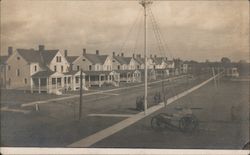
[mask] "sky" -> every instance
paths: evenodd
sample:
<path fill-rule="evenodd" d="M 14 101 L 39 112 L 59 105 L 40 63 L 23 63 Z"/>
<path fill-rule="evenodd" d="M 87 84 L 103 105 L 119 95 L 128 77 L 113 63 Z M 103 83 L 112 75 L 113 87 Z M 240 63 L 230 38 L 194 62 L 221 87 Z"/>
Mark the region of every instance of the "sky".
<path fill-rule="evenodd" d="M 88 53 L 93 53 L 98 49 L 101 54 L 108 54 L 125 52 L 125 56 L 131 56 L 132 53 L 139 54 L 143 54 L 143 7 L 136 1 L 89 1 L 67 0 L 1 0 L 1 55 L 6 54 L 8 46 L 12 46 L 14 49 L 21 48 L 32 48 L 37 49 L 39 44 L 43 44 L 48 49 L 60 49 L 61 51 L 68 50 L 69 55 L 78 55 L 82 53 L 82 49 L 86 48 Z M 208 61 L 218 61 L 223 57 L 227 57 L 234 61 L 245 60 L 249 60 L 249 2 L 244 0 L 232 1 L 221 1 L 156 1 L 150 6 L 153 16 L 148 13 L 147 20 L 147 40 L 148 54 L 179 58 L 186 60 Z M 158 27 L 162 44 L 158 43 L 154 33 L 154 29 L 152 25 L 152 17 L 154 17 Z M 164 50 L 157 50 L 161 44 L 165 46 Z"/>

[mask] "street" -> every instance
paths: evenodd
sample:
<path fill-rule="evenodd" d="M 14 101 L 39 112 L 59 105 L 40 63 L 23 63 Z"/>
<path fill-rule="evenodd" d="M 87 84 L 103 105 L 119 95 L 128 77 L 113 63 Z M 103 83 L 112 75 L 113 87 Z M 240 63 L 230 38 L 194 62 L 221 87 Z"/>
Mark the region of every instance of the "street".
<path fill-rule="evenodd" d="M 213 82 L 209 82 L 208 84 L 188 95 L 176 101 L 164 108 L 126 128 L 89 147 L 114 147 L 133 148 L 137 147 L 142 148 L 215 148 L 240 149 L 242 144 L 248 140 L 249 118 L 247 106 L 249 105 L 247 98 L 248 91 L 246 83 L 238 82 L 234 82 L 222 80 L 218 89 L 214 87 Z M 131 115 L 137 114 L 135 102 L 137 97 L 143 95 L 144 86 L 129 89 L 125 89 L 102 93 L 83 97 L 83 114 L 80 122 L 78 119 L 78 110 L 79 97 L 61 101 L 53 101 L 39 105 L 39 111 L 35 111 L 34 106 L 21 108 L 31 112 L 27 114 L 13 112 L 2 112 L 2 131 L 3 135 L 1 143 L 4 146 L 30 146 L 53 147 L 64 147 L 102 130 L 127 118 Z M 200 121 L 200 129 L 196 132 L 190 135 L 184 134 L 177 130 L 165 130 L 159 133 L 151 129 L 150 122 L 152 116 L 163 112 L 174 113 L 174 107 L 185 105 L 191 107 L 197 107 L 203 109 L 193 111 Z M 188 89 L 204 80 L 182 78 L 173 82 L 165 82 L 166 99 L 167 98 Z M 154 93 L 162 91 L 162 82 L 149 85 L 149 103 L 152 104 Z M 240 107 L 240 117 L 235 121 L 231 120 L 230 109 L 233 105 Z M 234 91 L 224 91 L 229 89 Z"/>

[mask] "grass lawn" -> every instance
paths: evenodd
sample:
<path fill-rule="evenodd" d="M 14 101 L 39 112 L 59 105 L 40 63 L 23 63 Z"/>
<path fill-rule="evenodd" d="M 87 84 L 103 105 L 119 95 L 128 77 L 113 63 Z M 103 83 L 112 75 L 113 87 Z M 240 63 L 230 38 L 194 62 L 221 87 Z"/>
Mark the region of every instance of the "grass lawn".
<path fill-rule="evenodd" d="M 131 148 L 153 148 L 176 149 L 241 149 L 245 143 L 249 141 L 249 82 L 233 82 L 229 80 L 222 80 L 218 89 L 215 88 L 213 82 L 210 83 L 188 95 L 173 103 L 168 105 L 166 109 L 162 109 L 131 126 L 95 144 L 91 147 L 99 147 L 103 148 L 108 147 Z M 176 112 L 175 109 L 176 106 L 184 106 L 202 108 L 201 110 L 194 110 L 194 113 L 198 118 L 200 122 L 200 129 L 191 134 L 187 134 L 183 133 L 178 130 L 170 130 L 156 131 L 151 128 L 150 121 L 153 116 L 163 112 L 172 113 Z M 235 110 L 234 117 L 232 117 L 232 106 Z"/>

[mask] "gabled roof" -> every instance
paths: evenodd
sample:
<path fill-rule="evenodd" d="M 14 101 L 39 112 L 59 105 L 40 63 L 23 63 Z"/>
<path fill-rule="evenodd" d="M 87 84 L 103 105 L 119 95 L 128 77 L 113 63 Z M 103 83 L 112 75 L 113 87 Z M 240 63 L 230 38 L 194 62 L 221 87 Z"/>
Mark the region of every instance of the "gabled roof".
<path fill-rule="evenodd" d="M 118 73 L 115 71 L 84 71 L 84 72 L 88 77 L 88 75 L 93 76 L 106 75 L 108 75 L 112 73 Z"/>
<path fill-rule="evenodd" d="M 108 57 L 108 55 L 103 55 L 91 54 L 87 54 L 87 53 L 83 55 L 84 57 L 88 59 L 91 63 L 96 64 L 104 64 L 106 60 Z"/>
<path fill-rule="evenodd" d="M 122 64 L 120 65 L 126 64 L 127 64 L 127 63 L 122 56 L 113 56 L 114 59 L 118 61 L 118 63 Z"/>
<path fill-rule="evenodd" d="M 17 49 L 17 51 L 26 61 L 30 63 L 31 62 L 36 62 L 42 64 L 49 64 L 58 52 L 60 50 L 44 50 L 40 51 L 32 49 Z"/>
<path fill-rule="evenodd" d="M 70 71 L 63 74 L 68 75 L 74 75 L 79 74 L 80 76 L 80 71 L 78 70 L 70 70 Z M 84 75 L 85 75 L 84 71 L 83 74 Z"/>
<path fill-rule="evenodd" d="M 79 56 L 67 56 L 66 59 L 69 63 L 73 63 Z"/>
<path fill-rule="evenodd" d="M 133 58 L 140 64 L 144 64 L 144 58 L 139 57 L 135 57 L 137 58 Z"/>
<path fill-rule="evenodd" d="M 48 77 L 56 72 L 50 70 L 46 70 L 44 71 L 40 71 L 32 75 L 33 78 L 38 77 Z"/>
<path fill-rule="evenodd" d="M 116 56 L 113 56 L 113 58 L 117 60 L 119 63 L 123 65 L 124 64 L 129 64 L 132 58 L 132 57 Z"/>
<path fill-rule="evenodd" d="M 135 70 L 114 70 L 118 73 L 128 73 L 141 72 L 137 69 Z"/>
<path fill-rule="evenodd" d="M 2 64 L 6 64 L 6 62 L 9 56 L 0 56 L 0 62 L 1 66 Z"/>
<path fill-rule="evenodd" d="M 158 65 L 162 64 L 162 62 L 166 62 L 166 59 L 163 57 L 154 57 L 152 58 L 155 64 Z"/>

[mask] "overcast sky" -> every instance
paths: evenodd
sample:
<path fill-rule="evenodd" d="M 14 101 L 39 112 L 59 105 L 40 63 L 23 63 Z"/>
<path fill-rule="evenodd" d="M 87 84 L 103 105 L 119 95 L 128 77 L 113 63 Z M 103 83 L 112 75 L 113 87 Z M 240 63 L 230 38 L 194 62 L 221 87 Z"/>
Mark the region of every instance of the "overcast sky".
<path fill-rule="evenodd" d="M 142 8 L 137 1 L 133 2 L 129 1 L 83 1 L 33 0 L 2 0 L 1 5 L 1 54 L 7 53 L 7 47 L 12 45 L 14 49 L 19 48 L 37 48 L 38 44 L 43 44 L 49 49 L 54 48 L 62 50 L 68 49 L 70 55 L 76 55 L 81 53 L 83 48 L 87 48 L 87 52 L 93 52 L 98 48 L 101 53 L 110 54 L 114 51 L 118 53 L 122 50 L 126 55 L 130 55 L 135 51 L 138 53 L 142 53 L 143 28 L 142 24 L 143 20 Z M 164 53 L 157 50 L 158 45 L 154 37 L 150 18 L 148 18 L 148 45 L 150 54 L 166 55 L 169 57 L 179 57 L 182 59 L 203 61 L 207 59 L 212 61 L 221 59 L 221 57 L 226 56 L 235 61 L 249 58 L 249 1 L 173 1 L 155 2 L 150 6 L 161 32 L 163 42 L 167 44 L 168 48 Z"/>

